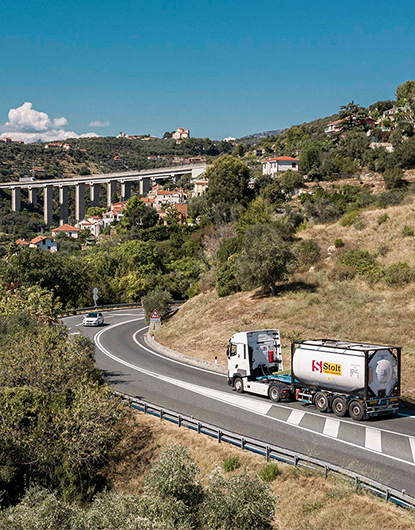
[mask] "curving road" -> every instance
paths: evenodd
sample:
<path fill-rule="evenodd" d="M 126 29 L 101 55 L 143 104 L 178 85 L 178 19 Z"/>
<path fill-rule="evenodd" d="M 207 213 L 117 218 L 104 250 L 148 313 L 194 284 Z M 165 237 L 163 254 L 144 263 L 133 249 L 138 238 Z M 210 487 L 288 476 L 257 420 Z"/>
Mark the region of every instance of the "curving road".
<path fill-rule="evenodd" d="M 131 309 L 105 313 L 105 325 L 100 328 L 83 328 L 81 315 L 67 317 L 64 321 L 72 334 L 83 333 L 96 342 L 96 364 L 104 373 L 108 381 L 118 391 L 201 420 L 248 437 L 257 439 L 324 460 L 361 473 L 399 490 L 405 489 L 408 494 L 415 496 L 415 416 L 404 414 L 392 419 L 376 419 L 358 423 L 348 418 L 338 418 L 331 414 L 323 414 L 317 411 L 314 406 L 298 403 L 273 404 L 269 399 L 246 394 L 240 395 L 227 386 L 225 376 L 170 359 L 158 353 L 144 343 L 143 336 L 146 330 L 142 309 Z"/>

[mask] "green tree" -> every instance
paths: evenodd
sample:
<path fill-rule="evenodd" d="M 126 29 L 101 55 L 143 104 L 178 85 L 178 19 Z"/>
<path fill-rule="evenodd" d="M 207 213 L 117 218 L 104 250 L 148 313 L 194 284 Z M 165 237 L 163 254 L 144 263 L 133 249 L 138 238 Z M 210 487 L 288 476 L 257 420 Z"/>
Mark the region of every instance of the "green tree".
<path fill-rule="evenodd" d="M 283 239 L 275 226 L 271 225 L 262 224 L 248 227 L 245 233 L 244 245 L 237 261 L 236 277 L 239 283 L 243 288 L 248 289 L 260 287 L 265 291 L 270 290 L 273 296 L 275 293 L 275 283 L 284 280 L 295 263 L 295 258 L 291 243 Z"/>
<path fill-rule="evenodd" d="M 159 315 L 163 318 L 169 314 L 171 309 L 171 305 L 173 301 L 170 293 L 164 289 L 158 288 L 145 295 L 142 299 L 142 303 L 145 315 L 145 319 L 147 324 L 149 323 L 151 314 L 155 309 Z"/>
<path fill-rule="evenodd" d="M 209 206 L 222 203 L 237 203 L 244 200 L 248 193 L 248 186 L 250 175 L 248 166 L 243 162 L 229 155 L 223 155 L 214 161 L 212 165 L 207 168 L 205 175 L 209 182 L 209 186 L 207 192 L 207 200 Z"/>
<path fill-rule="evenodd" d="M 132 196 L 129 200 L 124 211 L 124 216 L 121 223 L 125 228 L 130 229 L 134 227 L 141 228 L 148 228 L 156 225 L 158 221 L 158 215 L 156 210 L 152 207 L 146 205 L 136 196 Z"/>
<path fill-rule="evenodd" d="M 409 80 L 404 83 L 398 86 L 396 90 L 397 106 L 401 107 L 401 118 L 408 122 L 413 126 L 415 125 L 415 80 Z"/>

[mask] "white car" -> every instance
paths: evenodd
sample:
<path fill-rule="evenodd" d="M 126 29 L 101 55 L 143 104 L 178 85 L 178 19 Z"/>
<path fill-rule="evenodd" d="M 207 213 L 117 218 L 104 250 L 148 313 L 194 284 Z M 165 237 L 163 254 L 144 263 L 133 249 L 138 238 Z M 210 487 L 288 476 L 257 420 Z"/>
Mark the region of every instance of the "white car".
<path fill-rule="evenodd" d="M 91 312 L 84 316 L 83 323 L 82 321 L 83 326 L 99 326 L 103 324 L 104 322 L 104 318 L 101 312 Z"/>

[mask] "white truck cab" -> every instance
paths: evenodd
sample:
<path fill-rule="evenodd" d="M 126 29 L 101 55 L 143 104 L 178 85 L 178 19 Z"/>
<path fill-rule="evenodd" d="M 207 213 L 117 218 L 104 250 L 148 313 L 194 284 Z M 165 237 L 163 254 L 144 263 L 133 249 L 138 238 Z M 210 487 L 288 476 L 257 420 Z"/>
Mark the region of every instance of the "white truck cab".
<path fill-rule="evenodd" d="M 271 397 L 272 388 L 278 388 L 279 385 L 270 387 L 257 381 L 257 377 L 274 374 L 283 370 L 283 365 L 280 336 L 279 330 L 257 330 L 259 331 L 239 332 L 234 334 L 230 339 L 227 350 L 228 364 L 228 384 L 231 386 L 239 393 L 246 391 Z"/>

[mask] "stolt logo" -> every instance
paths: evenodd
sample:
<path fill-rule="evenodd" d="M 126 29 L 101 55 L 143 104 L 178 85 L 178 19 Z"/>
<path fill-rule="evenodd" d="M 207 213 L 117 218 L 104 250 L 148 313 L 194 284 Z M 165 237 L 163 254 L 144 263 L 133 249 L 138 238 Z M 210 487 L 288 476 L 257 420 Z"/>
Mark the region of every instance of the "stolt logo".
<path fill-rule="evenodd" d="M 312 360 L 312 371 L 315 372 L 323 373 L 333 375 L 337 375 L 341 376 L 342 370 L 342 366 L 341 364 L 325 362 L 321 361 Z"/>

